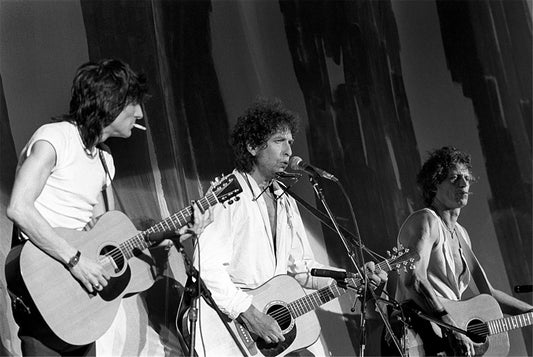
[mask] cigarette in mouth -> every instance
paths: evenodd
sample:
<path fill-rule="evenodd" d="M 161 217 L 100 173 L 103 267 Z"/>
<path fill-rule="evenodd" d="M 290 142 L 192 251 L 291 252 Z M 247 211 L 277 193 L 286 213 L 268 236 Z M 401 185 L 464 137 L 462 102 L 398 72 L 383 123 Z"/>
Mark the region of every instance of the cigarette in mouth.
<path fill-rule="evenodd" d="M 146 131 L 146 127 L 143 126 L 139 124 L 136 123 L 132 126 L 134 127 L 141 130 Z"/>

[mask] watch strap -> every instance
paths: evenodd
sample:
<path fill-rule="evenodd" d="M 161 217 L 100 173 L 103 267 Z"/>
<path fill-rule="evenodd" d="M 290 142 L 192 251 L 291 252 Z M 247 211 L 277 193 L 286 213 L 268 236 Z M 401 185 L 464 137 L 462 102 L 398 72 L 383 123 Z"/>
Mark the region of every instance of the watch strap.
<path fill-rule="evenodd" d="M 71 258 L 67 264 L 68 268 L 71 269 L 78 264 L 81 254 L 82 253 L 78 250 L 76 254 Z"/>

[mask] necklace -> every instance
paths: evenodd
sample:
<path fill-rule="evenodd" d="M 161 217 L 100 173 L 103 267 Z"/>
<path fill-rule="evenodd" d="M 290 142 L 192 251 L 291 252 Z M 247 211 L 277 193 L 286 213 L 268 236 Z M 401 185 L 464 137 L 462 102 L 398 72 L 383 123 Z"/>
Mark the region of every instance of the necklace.
<path fill-rule="evenodd" d="M 437 215 L 441 221 L 445 229 L 449 232 L 452 239 L 454 239 L 454 237 L 457 233 L 455 223 L 451 229 L 447 224 L 446 222 L 441 216 L 435 208 L 436 207 L 431 206 L 431 208 Z"/>
<path fill-rule="evenodd" d="M 446 229 L 450 234 L 451 238 L 454 239 L 454 237 L 456 234 L 456 229 L 455 225 L 451 230 L 445 223 L 444 225 Z"/>
<path fill-rule="evenodd" d="M 92 159 L 94 159 L 96 156 L 98 152 L 98 150 L 97 148 L 93 148 L 92 150 L 89 149 L 84 147 L 84 151 L 86 155 Z"/>

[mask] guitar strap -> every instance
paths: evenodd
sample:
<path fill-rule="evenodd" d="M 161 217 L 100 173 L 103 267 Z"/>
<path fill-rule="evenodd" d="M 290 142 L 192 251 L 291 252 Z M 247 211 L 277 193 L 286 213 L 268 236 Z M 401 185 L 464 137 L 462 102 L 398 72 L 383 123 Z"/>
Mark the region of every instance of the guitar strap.
<path fill-rule="evenodd" d="M 484 271 L 476 257 L 471 248 L 467 243 L 463 236 L 466 233 L 462 232 L 462 234 L 458 234 L 459 239 L 464 256 L 473 278 L 476 286 L 479 291 L 479 293 L 491 295 L 491 286 Z M 462 226 L 460 230 L 463 230 Z"/>
<path fill-rule="evenodd" d="M 109 178 L 111 187 L 115 198 L 118 202 L 120 207 L 124 208 L 125 206 L 123 205 L 117 192 L 108 168 L 104 155 L 104 150 L 110 154 L 112 153 L 108 145 L 101 143 L 97 146 L 99 146 L 99 156 L 103 167 L 107 177 Z M 105 207 L 106 211 L 110 211 L 109 203 L 109 199 L 107 193 L 107 185 L 102 191 L 104 202 Z"/>

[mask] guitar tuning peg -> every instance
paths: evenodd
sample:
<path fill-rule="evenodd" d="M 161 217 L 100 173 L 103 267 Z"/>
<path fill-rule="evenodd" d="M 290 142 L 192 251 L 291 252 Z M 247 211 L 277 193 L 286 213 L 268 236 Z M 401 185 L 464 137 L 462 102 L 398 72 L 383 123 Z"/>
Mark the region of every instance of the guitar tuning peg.
<path fill-rule="evenodd" d="M 233 200 L 228 200 L 227 202 L 230 206 L 233 202 Z"/>
<path fill-rule="evenodd" d="M 239 195 L 238 197 L 237 195 L 234 199 L 235 201 L 239 201 L 240 199 Z"/>
<path fill-rule="evenodd" d="M 388 250 L 387 249 L 386 253 L 389 258 L 391 256 L 391 252 Z"/>
<path fill-rule="evenodd" d="M 398 248 L 397 247 L 393 247 L 393 251 L 394 253 L 398 252 Z"/>

